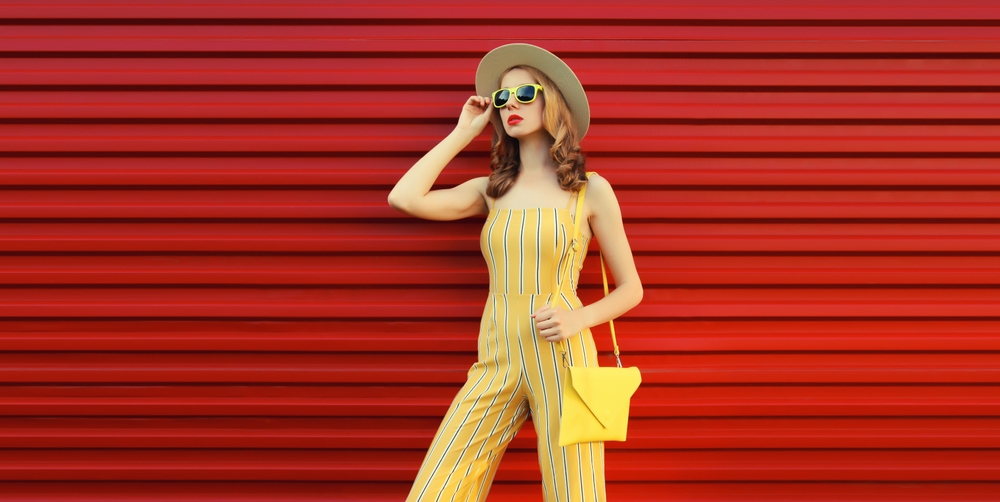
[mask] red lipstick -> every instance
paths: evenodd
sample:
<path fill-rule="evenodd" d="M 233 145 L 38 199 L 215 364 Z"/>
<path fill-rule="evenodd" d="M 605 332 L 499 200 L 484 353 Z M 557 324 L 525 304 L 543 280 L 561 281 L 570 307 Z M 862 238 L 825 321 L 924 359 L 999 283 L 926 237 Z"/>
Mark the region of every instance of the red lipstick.
<path fill-rule="evenodd" d="M 511 114 L 513 115 L 510 115 L 507 121 L 509 125 L 514 125 L 522 121 L 524 119 L 523 118 L 515 114 Z"/>

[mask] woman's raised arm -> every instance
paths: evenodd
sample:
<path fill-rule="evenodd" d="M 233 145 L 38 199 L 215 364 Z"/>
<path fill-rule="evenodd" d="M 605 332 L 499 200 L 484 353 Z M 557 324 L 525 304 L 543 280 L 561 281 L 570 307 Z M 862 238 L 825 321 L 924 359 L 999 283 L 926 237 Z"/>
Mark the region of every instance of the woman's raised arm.
<path fill-rule="evenodd" d="M 388 202 L 391 207 L 415 217 L 434 220 L 454 220 L 487 212 L 485 197 L 486 177 L 472 179 L 450 189 L 430 190 L 435 181 L 447 164 L 477 136 L 482 132 L 494 109 L 489 97 L 471 96 L 464 105 L 456 128 L 418 161 L 403 175 L 388 195 Z"/>

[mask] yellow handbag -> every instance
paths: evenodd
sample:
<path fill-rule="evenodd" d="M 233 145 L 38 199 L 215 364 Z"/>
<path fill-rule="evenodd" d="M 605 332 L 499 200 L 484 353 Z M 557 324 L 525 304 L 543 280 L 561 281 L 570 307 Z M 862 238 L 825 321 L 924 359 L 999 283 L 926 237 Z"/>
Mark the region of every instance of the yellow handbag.
<path fill-rule="evenodd" d="M 635 367 L 623 368 L 621 362 L 613 320 L 609 322 L 618 367 L 576 367 L 567 365 L 566 342 L 561 342 L 563 366 L 566 370 L 562 385 L 562 410 L 560 419 L 559 446 L 567 446 L 577 443 L 600 441 L 626 441 L 630 399 L 641 383 L 640 370 Z M 579 240 L 581 214 L 586 188 L 586 184 L 581 190 L 578 198 L 574 234 L 572 263 L 575 263 L 576 244 Z M 602 252 L 600 257 L 605 296 L 610 292 Z"/>

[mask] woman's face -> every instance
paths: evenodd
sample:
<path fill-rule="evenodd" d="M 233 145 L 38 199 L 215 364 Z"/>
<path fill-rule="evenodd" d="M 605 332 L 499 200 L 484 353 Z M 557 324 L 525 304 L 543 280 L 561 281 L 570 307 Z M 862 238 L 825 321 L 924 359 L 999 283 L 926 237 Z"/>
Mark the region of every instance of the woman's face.
<path fill-rule="evenodd" d="M 533 102 L 525 104 L 519 102 L 512 96 L 504 106 L 499 109 L 500 117 L 507 135 L 515 139 L 519 139 L 540 133 L 544 133 L 543 119 L 544 101 L 544 91 L 541 91 Z M 501 79 L 501 88 L 511 88 L 524 84 L 538 84 L 536 80 L 527 70 L 516 68 L 507 72 Z"/>

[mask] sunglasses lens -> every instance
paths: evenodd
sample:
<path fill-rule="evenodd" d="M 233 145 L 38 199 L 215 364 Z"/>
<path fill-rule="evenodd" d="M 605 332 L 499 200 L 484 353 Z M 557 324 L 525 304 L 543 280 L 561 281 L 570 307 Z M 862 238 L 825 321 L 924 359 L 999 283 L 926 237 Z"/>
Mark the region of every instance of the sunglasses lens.
<path fill-rule="evenodd" d="M 528 102 L 534 99 L 535 97 L 536 90 L 534 86 L 520 86 L 515 91 L 516 99 L 521 102 Z"/>
<path fill-rule="evenodd" d="M 494 93 L 493 100 L 494 106 L 499 107 L 503 106 L 507 103 L 510 98 L 510 91 L 505 89 Z"/>

